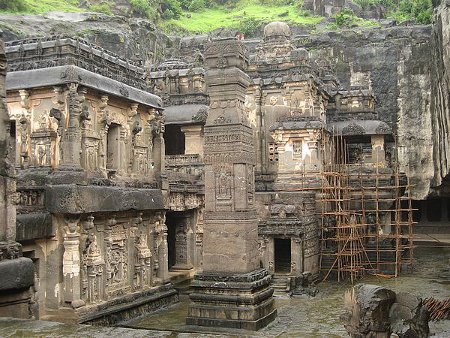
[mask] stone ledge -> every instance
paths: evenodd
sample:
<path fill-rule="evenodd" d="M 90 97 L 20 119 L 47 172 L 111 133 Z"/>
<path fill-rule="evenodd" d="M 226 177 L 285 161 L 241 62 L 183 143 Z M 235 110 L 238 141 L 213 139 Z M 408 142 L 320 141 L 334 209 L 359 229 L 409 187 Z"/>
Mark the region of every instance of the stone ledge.
<path fill-rule="evenodd" d="M 74 184 L 66 185 L 46 186 L 46 207 L 49 212 L 53 213 L 76 214 L 94 212 L 114 212 L 130 210 L 160 210 L 164 209 L 164 204 L 161 190 L 155 189 L 147 189 L 100 186 L 79 186 Z"/>
<path fill-rule="evenodd" d="M 178 293 L 170 283 L 156 288 L 142 292 L 138 292 L 124 297 L 120 299 L 89 307 L 81 308 L 77 311 L 79 318 L 79 322 L 82 323 L 97 325 L 113 325 L 127 321 L 178 302 L 179 298 Z"/>
<path fill-rule="evenodd" d="M 260 269 L 248 273 L 242 274 L 237 274 L 233 275 L 208 272 L 204 272 L 200 273 L 195 276 L 195 280 L 203 281 L 218 282 L 233 282 L 237 283 L 241 282 L 253 282 L 261 279 L 269 275 L 268 271 L 265 269 Z"/>

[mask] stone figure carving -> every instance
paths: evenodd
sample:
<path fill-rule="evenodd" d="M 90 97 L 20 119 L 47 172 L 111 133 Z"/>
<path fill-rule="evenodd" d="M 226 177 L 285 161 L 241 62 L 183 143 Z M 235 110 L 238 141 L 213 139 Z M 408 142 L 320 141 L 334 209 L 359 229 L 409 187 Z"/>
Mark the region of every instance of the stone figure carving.
<path fill-rule="evenodd" d="M 87 121 L 90 121 L 91 119 L 90 115 L 89 108 L 87 105 L 83 105 L 81 110 L 80 117 L 80 122 L 82 127 L 85 128 L 87 127 Z"/>
<path fill-rule="evenodd" d="M 21 142 L 20 147 L 21 165 L 23 168 L 27 168 L 29 164 L 29 154 L 28 150 L 29 146 L 28 139 L 29 141 L 29 130 L 30 122 L 28 118 L 24 116 L 23 114 L 19 120 L 20 126 L 20 138 Z"/>
<path fill-rule="evenodd" d="M 216 177 L 217 183 L 217 198 L 220 199 L 231 199 L 231 180 L 232 178 L 228 172 L 221 172 L 217 174 L 217 179 Z"/>
<path fill-rule="evenodd" d="M 141 235 L 136 237 L 135 242 L 135 263 L 134 280 L 134 284 L 135 288 L 141 288 L 147 285 L 151 285 L 151 261 L 152 255 L 151 251 L 148 247 L 147 242 L 147 235 L 141 232 Z"/>

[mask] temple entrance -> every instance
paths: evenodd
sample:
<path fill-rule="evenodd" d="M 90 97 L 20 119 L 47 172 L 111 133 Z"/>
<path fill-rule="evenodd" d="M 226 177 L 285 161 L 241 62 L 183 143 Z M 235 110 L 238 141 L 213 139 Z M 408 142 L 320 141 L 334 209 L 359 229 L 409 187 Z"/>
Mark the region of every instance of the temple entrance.
<path fill-rule="evenodd" d="M 275 267 L 275 273 L 290 273 L 291 267 L 291 239 L 274 238 L 274 245 Z"/>
<path fill-rule="evenodd" d="M 190 253 L 192 236 L 191 225 L 191 218 L 189 212 L 172 211 L 166 213 L 166 223 L 168 230 L 168 235 L 167 239 L 168 245 L 168 268 L 174 270 L 184 270 L 192 268 L 191 257 Z"/>

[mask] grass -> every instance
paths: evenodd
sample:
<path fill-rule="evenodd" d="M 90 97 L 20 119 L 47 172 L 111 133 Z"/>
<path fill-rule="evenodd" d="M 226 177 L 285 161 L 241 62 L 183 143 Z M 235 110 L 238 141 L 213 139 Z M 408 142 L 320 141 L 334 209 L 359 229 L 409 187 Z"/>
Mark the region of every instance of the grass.
<path fill-rule="evenodd" d="M 244 1 L 237 4 L 236 8 L 232 9 L 217 8 L 205 9 L 199 12 L 189 12 L 178 19 L 169 20 L 165 23 L 166 29 L 172 30 L 173 29 L 183 30 L 192 33 L 205 33 L 221 27 L 230 28 L 238 28 L 243 20 L 254 19 L 262 22 L 283 21 L 304 25 L 315 25 L 322 21 L 324 17 L 312 16 L 306 12 L 302 11 L 295 5 L 274 6 L 272 5 L 262 5 L 255 1 Z"/>
<path fill-rule="evenodd" d="M 18 13 L 41 14 L 43 14 L 51 11 L 74 12 L 82 12 L 83 10 L 78 7 L 79 0 L 23 0 L 26 8 Z M 10 11 L 0 11 L 4 13 L 13 13 Z M 14 10 L 14 14 L 17 14 L 18 12 Z"/>

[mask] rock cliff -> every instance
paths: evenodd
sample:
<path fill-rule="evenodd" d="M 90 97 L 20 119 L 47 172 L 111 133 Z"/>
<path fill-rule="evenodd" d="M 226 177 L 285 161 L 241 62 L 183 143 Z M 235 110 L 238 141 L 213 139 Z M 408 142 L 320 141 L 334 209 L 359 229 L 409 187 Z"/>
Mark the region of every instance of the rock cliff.
<path fill-rule="evenodd" d="M 434 171 L 434 176 L 432 182 L 433 186 L 438 186 L 444 183 L 450 171 L 450 146 L 449 131 L 450 99 L 449 95 L 450 83 L 450 61 L 449 57 L 450 49 L 450 1 L 442 1 L 440 6 L 434 11 L 434 21 L 431 44 L 430 48 L 433 50 L 431 78 L 431 116 L 432 128 L 431 132 L 433 143 Z"/>
<path fill-rule="evenodd" d="M 329 59 L 340 82 L 346 87 L 357 86 L 368 86 L 373 90 L 376 100 L 376 112 L 379 119 L 389 124 L 395 132 L 399 156 L 400 171 L 405 172 L 409 176 L 414 187 L 413 195 L 414 199 L 422 199 L 428 194 L 431 180 L 433 176 L 433 167 L 430 100 L 430 71 L 432 50 L 429 43 L 431 31 L 431 26 L 412 26 L 408 27 L 394 27 L 382 29 L 372 29 L 360 32 L 351 30 L 299 37 L 296 43 L 309 49 L 313 57 Z"/>

